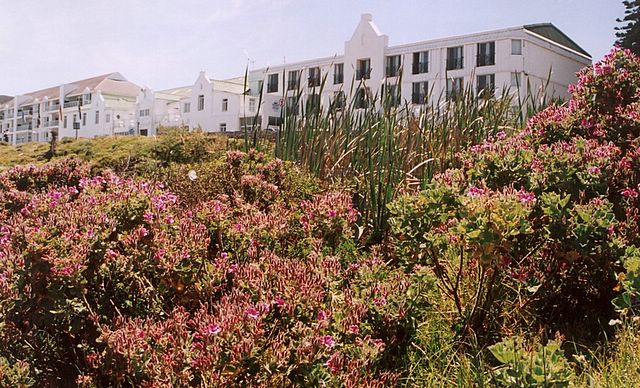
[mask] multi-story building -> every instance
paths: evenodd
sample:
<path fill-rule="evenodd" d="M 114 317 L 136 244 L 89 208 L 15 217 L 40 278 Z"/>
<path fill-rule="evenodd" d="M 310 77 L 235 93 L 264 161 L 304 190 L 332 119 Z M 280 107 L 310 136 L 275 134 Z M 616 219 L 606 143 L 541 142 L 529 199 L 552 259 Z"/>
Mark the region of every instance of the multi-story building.
<path fill-rule="evenodd" d="M 294 113 L 307 106 L 338 107 L 350 102 L 356 108 L 365 106 L 367 97 L 380 91 L 385 86 L 387 95 L 393 104 L 408 103 L 415 107 L 449 98 L 468 86 L 480 93 L 501 93 L 506 88 L 524 98 L 527 93 L 533 94 L 544 85 L 547 96 L 566 98 L 568 85 L 577 81 L 575 73 L 580 69 L 591 64 L 590 55 L 552 24 L 536 24 L 394 46 L 389 46 L 387 35 L 382 34 L 373 22 L 370 14 L 364 14 L 351 38 L 344 43 L 344 54 L 250 71 L 249 82 L 252 95 L 262 90 L 261 122 L 264 127 L 278 125 L 283 107 Z"/>
<path fill-rule="evenodd" d="M 253 124 L 258 110 L 257 104 L 258 98 L 245 93 L 247 88 L 244 77 L 221 80 L 210 79 L 205 72 L 201 72 L 193 85 L 156 92 L 144 88 L 137 98 L 137 117 L 138 127 L 141 134 L 154 134 L 158 127 L 165 126 L 180 126 L 187 127 L 191 130 L 200 129 L 206 132 L 229 132 L 238 131 Z"/>
<path fill-rule="evenodd" d="M 136 134 L 135 121 L 135 99 L 141 88 L 128 81 L 120 73 L 111 73 L 16 96 L 0 105 L 0 129 L 1 139 L 12 144 L 16 144 L 33 141 L 50 141 L 53 131 L 57 131 L 59 138 L 91 137 L 107 135 Z"/>

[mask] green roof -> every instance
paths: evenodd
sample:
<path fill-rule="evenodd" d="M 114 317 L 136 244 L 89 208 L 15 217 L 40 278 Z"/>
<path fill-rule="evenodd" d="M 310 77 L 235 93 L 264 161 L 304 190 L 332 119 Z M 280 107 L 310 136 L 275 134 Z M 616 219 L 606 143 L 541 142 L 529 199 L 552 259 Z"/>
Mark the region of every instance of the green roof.
<path fill-rule="evenodd" d="M 565 47 L 580 53 L 590 58 L 591 58 L 591 55 L 583 49 L 571 39 L 551 23 L 543 23 L 539 24 L 524 25 L 525 29 L 539 35 L 551 40 Z"/>

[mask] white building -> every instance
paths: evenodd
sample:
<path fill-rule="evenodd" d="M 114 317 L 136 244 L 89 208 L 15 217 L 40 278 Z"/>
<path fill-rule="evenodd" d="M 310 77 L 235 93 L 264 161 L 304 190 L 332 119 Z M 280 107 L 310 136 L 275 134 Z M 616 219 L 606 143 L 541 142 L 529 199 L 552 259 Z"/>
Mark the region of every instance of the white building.
<path fill-rule="evenodd" d="M 522 98 L 529 92 L 535 95 L 536 90 L 526 91 L 527 84 L 536 89 L 547 83 L 546 93 L 556 97 L 567 98 L 568 85 L 577 81 L 575 73 L 580 69 L 591 64 L 591 56 L 552 24 L 536 24 L 394 46 L 389 46 L 388 36 L 381 33 L 373 22 L 370 14 L 364 14 L 351 38 L 344 45 L 344 54 L 255 70 L 250 73 L 251 94 L 257 94 L 262 89 L 261 121 L 264 128 L 279 123 L 282 106 L 287 106 L 290 112 L 296 111 L 309 104 L 321 104 L 323 108 L 345 104 L 345 97 L 357 107 L 366 103 L 366 96 L 379 92 L 384 84 L 390 96 L 395 96 L 395 103 L 407 103 L 418 106 L 452 96 L 461 89 L 469 86 L 478 91 L 489 91 L 499 94 L 507 87 L 514 93 L 520 92 Z"/>
<path fill-rule="evenodd" d="M 16 96 L 0 105 L 0 125 L 1 139 L 13 144 L 35 141 L 50 141 L 52 131 L 57 130 L 60 138 L 92 137 L 106 135 L 135 134 L 135 97 L 139 94 L 140 87 L 128 81 L 120 73 L 111 73 Z"/>
<path fill-rule="evenodd" d="M 155 92 L 149 88 L 145 88 L 141 90 L 136 100 L 136 115 L 137 129 L 139 134 L 145 136 L 154 136 L 159 127 L 181 127 L 188 126 L 188 118 L 183 114 L 182 105 L 182 101 L 190 97 L 192 88 L 189 86 L 164 90 Z"/>
<path fill-rule="evenodd" d="M 246 125 L 252 125 L 257 111 L 258 97 L 249 95 L 245 92 L 247 88 L 244 77 L 222 80 L 210 79 L 205 72 L 200 72 L 193 86 L 176 88 L 157 92 L 153 92 L 149 89 L 143 89 L 137 99 L 137 120 L 140 134 L 154 134 L 159 126 L 182 126 L 187 127 L 191 130 L 200 129 L 206 132 L 228 132 L 239 131 Z"/>

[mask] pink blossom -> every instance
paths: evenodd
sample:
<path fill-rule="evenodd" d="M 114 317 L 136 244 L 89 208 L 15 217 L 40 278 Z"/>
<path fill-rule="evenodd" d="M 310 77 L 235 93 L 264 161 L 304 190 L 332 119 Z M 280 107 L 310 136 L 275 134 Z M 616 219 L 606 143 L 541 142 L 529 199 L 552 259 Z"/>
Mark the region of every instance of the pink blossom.
<path fill-rule="evenodd" d="M 536 202 L 536 197 L 534 193 L 528 192 L 523 189 L 525 188 L 521 188 L 518 192 L 517 194 L 520 202 L 525 205 L 529 205 L 537 203 Z"/>
<path fill-rule="evenodd" d="M 599 175 L 601 171 L 600 168 L 596 166 L 592 166 L 587 169 L 587 172 L 591 175 Z"/>
<path fill-rule="evenodd" d="M 337 214 L 336 210 L 331 209 L 327 211 L 327 216 L 331 218 L 335 218 L 337 215 Z"/>
<path fill-rule="evenodd" d="M 335 352 L 324 364 L 331 372 L 335 374 L 335 373 L 339 372 L 339 352 Z"/>
<path fill-rule="evenodd" d="M 322 342 L 325 347 L 329 348 L 333 348 L 335 345 L 335 343 L 331 335 L 326 335 L 322 337 Z"/>
<path fill-rule="evenodd" d="M 220 333 L 221 329 L 220 325 L 214 324 L 213 323 L 211 324 L 205 328 L 204 333 L 208 335 L 216 335 Z"/>
<path fill-rule="evenodd" d="M 480 197 L 485 195 L 486 194 L 486 190 L 475 186 L 471 186 L 468 191 L 468 192 L 467 196 L 472 197 Z"/>
<path fill-rule="evenodd" d="M 357 334 L 359 331 L 359 326 L 357 325 L 350 325 L 349 328 L 349 332 L 353 334 Z"/>
<path fill-rule="evenodd" d="M 378 306 L 381 306 L 386 305 L 387 302 L 385 298 L 384 297 L 380 297 L 380 298 L 377 297 L 373 299 L 374 304 Z"/>
<path fill-rule="evenodd" d="M 631 198 L 637 198 L 639 194 L 637 190 L 633 188 L 626 188 L 620 193 L 624 196 Z"/>
<path fill-rule="evenodd" d="M 247 309 L 246 310 L 245 312 L 248 317 L 254 319 L 254 320 L 259 318 L 260 314 L 260 312 L 256 309 L 252 307 Z"/>

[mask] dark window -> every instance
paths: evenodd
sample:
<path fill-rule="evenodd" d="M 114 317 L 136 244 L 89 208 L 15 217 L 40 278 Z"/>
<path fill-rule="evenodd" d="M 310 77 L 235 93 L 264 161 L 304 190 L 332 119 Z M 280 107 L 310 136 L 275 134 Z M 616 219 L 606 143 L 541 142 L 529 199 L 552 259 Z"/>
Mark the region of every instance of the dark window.
<path fill-rule="evenodd" d="M 453 79 L 447 79 L 447 86 L 446 95 L 447 99 L 453 99 L 459 96 L 463 90 L 463 78 L 455 78 Z"/>
<path fill-rule="evenodd" d="M 495 74 L 488 74 L 486 75 L 481 75 L 477 76 L 477 94 L 481 97 L 492 97 L 495 91 Z"/>
<path fill-rule="evenodd" d="M 271 126 L 281 126 L 283 121 L 281 117 L 273 116 L 269 116 L 268 119 L 268 125 Z"/>
<path fill-rule="evenodd" d="M 463 69 L 463 47 L 461 46 L 455 47 L 447 48 L 447 63 L 446 69 L 450 70 Z"/>
<path fill-rule="evenodd" d="M 320 108 L 321 102 L 320 95 L 316 94 L 309 94 L 307 98 L 307 102 L 306 106 L 308 112 L 318 112 Z"/>
<path fill-rule="evenodd" d="M 287 97 L 286 104 L 286 113 L 292 115 L 297 115 L 298 113 L 298 98 L 295 96 L 290 96 L 292 97 Z"/>
<path fill-rule="evenodd" d="M 486 66 L 495 65 L 495 42 L 487 42 L 485 43 L 479 43 L 477 46 L 478 53 L 477 56 L 477 65 L 478 67 L 482 66 Z"/>
<path fill-rule="evenodd" d="M 279 75 L 280 74 L 276 73 L 274 74 L 270 74 L 268 77 L 267 92 L 270 93 L 274 92 L 278 92 Z"/>
<path fill-rule="evenodd" d="M 200 111 L 204 110 L 204 95 L 199 95 L 198 98 L 198 111 Z"/>
<path fill-rule="evenodd" d="M 344 63 L 334 64 L 334 84 L 342 84 L 344 81 Z"/>
<path fill-rule="evenodd" d="M 414 82 L 412 85 L 412 104 L 424 104 L 427 102 L 428 88 L 428 82 Z"/>
<path fill-rule="evenodd" d="M 364 109 L 368 107 L 369 103 L 369 97 L 370 91 L 369 93 L 369 88 L 359 88 L 356 93 L 355 100 L 355 108 L 358 109 Z"/>
<path fill-rule="evenodd" d="M 385 105 L 388 107 L 394 107 L 398 106 L 400 102 L 400 98 L 399 89 L 396 85 L 386 84 L 383 93 Z"/>
<path fill-rule="evenodd" d="M 294 71 L 289 71 L 288 75 L 288 79 L 287 90 L 295 90 L 299 89 L 300 83 L 300 71 L 296 70 Z"/>
<path fill-rule="evenodd" d="M 334 93 L 334 95 L 332 103 L 332 108 L 335 110 L 340 110 L 344 108 L 346 104 L 346 100 L 344 91 L 338 91 Z"/>
<path fill-rule="evenodd" d="M 308 86 L 311 87 L 315 87 L 320 86 L 321 81 L 321 77 L 320 68 L 318 67 L 312 67 L 314 68 L 309 68 L 308 72 Z"/>
<path fill-rule="evenodd" d="M 357 61 L 356 78 L 356 80 L 366 79 L 370 79 L 371 72 L 370 59 L 366 58 L 368 59 L 362 59 Z"/>
<path fill-rule="evenodd" d="M 387 77 L 394 77 L 399 75 L 401 63 L 401 59 L 400 55 L 393 55 L 395 56 L 390 56 L 386 57 L 386 71 L 385 73 Z"/>
<path fill-rule="evenodd" d="M 428 51 L 423 51 L 421 52 L 414 52 L 413 55 L 412 73 L 415 74 L 427 73 L 428 71 L 429 55 Z"/>

